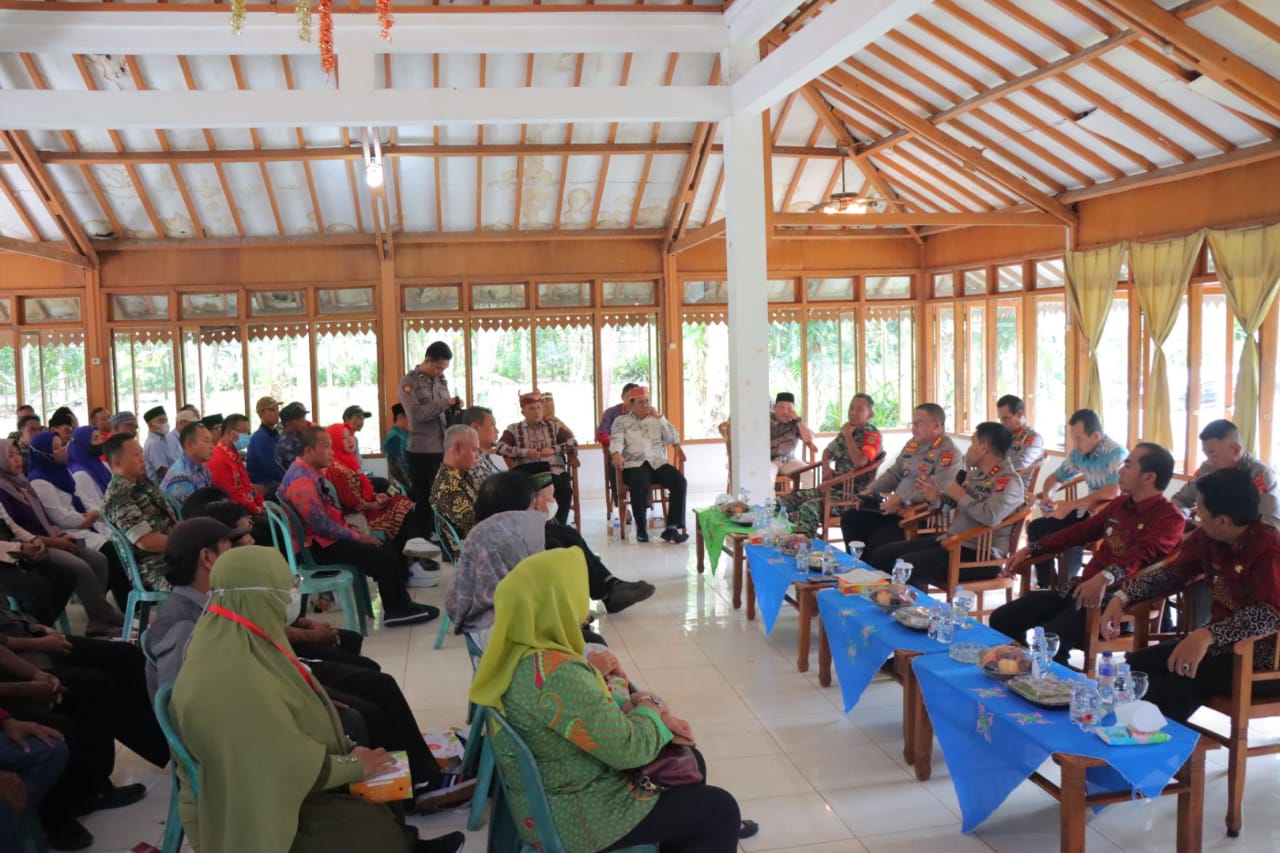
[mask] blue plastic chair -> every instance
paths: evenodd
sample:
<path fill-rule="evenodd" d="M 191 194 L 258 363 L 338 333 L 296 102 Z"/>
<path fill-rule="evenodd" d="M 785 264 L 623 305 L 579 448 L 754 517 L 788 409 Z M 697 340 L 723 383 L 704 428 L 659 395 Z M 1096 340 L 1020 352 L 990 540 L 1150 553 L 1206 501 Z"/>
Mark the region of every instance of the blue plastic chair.
<path fill-rule="evenodd" d="M 536 762 L 532 753 L 510 724 L 495 709 L 486 707 L 480 716 L 487 722 L 489 751 L 499 749 L 515 758 L 520 784 L 528 802 L 529 812 L 541 843 L 538 847 L 519 841 L 509 845 L 505 842 L 516 822 L 502 798 L 496 798 L 490 838 L 491 842 L 490 850 L 499 849 L 517 853 L 566 853 L 551 815 L 550 807 Z M 495 762 L 498 776 L 506 800 L 510 799 L 512 779 L 506 777 L 501 762 Z M 619 853 L 659 853 L 659 844 L 619 848 Z M 494 848 L 492 842 L 495 836 L 503 840 L 502 846 Z M 506 830 L 499 828 L 499 817 L 505 818 Z"/>
<path fill-rule="evenodd" d="M 462 539 L 448 519 L 438 512 L 433 510 L 438 534 L 439 544 L 443 557 L 456 567 L 460 553 Z M 434 649 L 438 650 L 443 647 L 451 625 L 451 621 L 447 611 L 442 611 L 441 618 Z"/>
<path fill-rule="evenodd" d="M 179 521 L 183 520 L 183 502 L 168 493 L 161 492 L 170 508 L 175 520 Z"/>
<path fill-rule="evenodd" d="M 115 550 L 129 577 L 131 588 L 127 598 L 122 631 L 122 639 L 127 642 L 131 641 L 135 615 L 139 621 L 139 636 L 145 630 L 149 622 L 151 607 L 161 605 L 169 596 L 168 591 L 148 590 L 143 582 L 132 545 L 124 534 L 112 525 L 108 525 Z"/>
<path fill-rule="evenodd" d="M 317 565 L 300 537 L 295 536 L 293 531 L 303 529 L 297 515 L 287 504 L 269 502 L 265 504 L 275 546 L 285 554 L 292 572 L 302 578 L 300 591 L 304 599 L 309 595 L 334 592 L 341 600 L 348 630 L 357 630 L 363 635 L 368 633 L 365 610 L 358 597 L 361 589 L 368 598 L 367 582 L 358 567 L 345 565 Z M 324 570 L 340 572 L 334 577 L 316 577 L 317 573 Z"/>
<path fill-rule="evenodd" d="M 182 742 L 169 714 L 169 707 L 173 684 L 163 684 L 157 691 L 154 702 L 154 708 L 157 720 L 170 747 L 173 760 L 171 766 L 172 788 L 161 853 L 180 853 L 184 837 L 179 810 L 180 778 L 177 771 L 177 763 L 181 762 L 189 780 L 193 798 L 198 801 L 199 787 L 197 771 L 192 757 Z"/>
<path fill-rule="evenodd" d="M 72 636 L 68 617 L 65 610 L 58 616 L 57 622 L 60 632 L 67 636 Z M 7 599 L 9 609 L 19 613 L 23 612 L 20 601 L 15 597 L 10 594 Z"/>

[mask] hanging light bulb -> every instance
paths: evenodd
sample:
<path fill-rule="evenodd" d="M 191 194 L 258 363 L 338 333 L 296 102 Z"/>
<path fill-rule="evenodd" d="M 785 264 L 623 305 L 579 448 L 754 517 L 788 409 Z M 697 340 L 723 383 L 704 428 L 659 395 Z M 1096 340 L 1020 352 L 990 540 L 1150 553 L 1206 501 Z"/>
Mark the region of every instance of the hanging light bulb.
<path fill-rule="evenodd" d="M 373 128 L 366 127 L 361 129 L 361 138 L 363 155 L 366 165 L 366 184 L 371 189 L 382 187 L 384 179 L 381 152 L 380 141 L 376 132 Z"/>
<path fill-rule="evenodd" d="M 369 188 L 374 189 L 383 186 L 383 170 L 382 163 L 378 160 L 371 160 L 366 166 L 366 181 Z"/>

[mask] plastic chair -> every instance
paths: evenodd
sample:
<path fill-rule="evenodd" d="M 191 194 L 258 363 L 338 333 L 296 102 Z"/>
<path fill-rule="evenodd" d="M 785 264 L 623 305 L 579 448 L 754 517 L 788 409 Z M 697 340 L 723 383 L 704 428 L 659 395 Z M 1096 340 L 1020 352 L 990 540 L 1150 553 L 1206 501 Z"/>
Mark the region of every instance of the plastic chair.
<path fill-rule="evenodd" d="M 148 590 L 143 582 L 137 563 L 133 546 L 125 535 L 112 525 L 108 525 L 116 552 L 129 577 L 131 588 L 127 598 L 121 638 L 128 643 L 132 638 L 135 613 L 139 621 L 138 627 L 139 635 L 146 629 L 149 621 L 151 607 L 160 605 L 168 599 L 168 591 Z"/>
<path fill-rule="evenodd" d="M 162 492 L 162 496 L 164 497 L 170 508 L 172 513 L 177 521 L 183 520 L 183 503 L 175 497 L 167 493 Z"/>
<path fill-rule="evenodd" d="M 179 853 L 182 847 L 184 836 L 179 810 L 180 778 L 177 771 L 177 763 L 181 762 L 189 780 L 193 798 L 198 801 L 199 791 L 198 774 L 193 760 L 180 738 L 169 714 L 169 707 L 173 684 L 163 684 L 157 691 L 154 702 L 154 708 L 157 720 L 168 743 L 174 760 L 171 766 L 172 787 L 161 853 Z"/>
<path fill-rule="evenodd" d="M 57 622 L 59 630 L 66 636 L 72 636 L 68 617 L 65 610 L 58 616 Z M 23 612 L 20 601 L 15 597 L 10 594 L 7 599 L 9 609 L 19 613 Z"/>
<path fill-rule="evenodd" d="M 447 518 L 437 511 L 433 510 L 438 534 L 439 544 L 443 557 L 449 562 L 456 566 L 459 559 L 462 539 Z M 434 649 L 438 650 L 443 648 L 451 623 L 447 610 L 441 612 L 441 618 Z"/>
<path fill-rule="evenodd" d="M 510 724 L 495 709 L 486 707 L 481 715 L 488 727 L 488 741 L 493 742 L 489 749 L 503 749 L 515 758 L 520 783 L 528 803 L 529 817 L 541 843 L 537 847 L 521 842 L 508 848 L 514 853 L 567 853 L 554 824 L 540 773 L 532 753 Z M 653 844 L 619 848 L 620 853 L 658 853 L 660 845 Z M 506 777 L 501 763 L 495 760 L 497 775 L 507 799 L 510 799 L 510 785 L 514 780 Z M 491 840 L 498 827 L 499 808 L 495 807 Z M 515 824 L 513 818 L 508 824 Z M 509 815 L 509 809 L 503 809 Z"/>
<path fill-rule="evenodd" d="M 368 591 L 363 572 L 355 565 L 317 565 L 309 550 L 301 544 L 301 538 L 293 535 L 294 523 L 299 531 L 303 527 L 292 507 L 282 503 L 265 503 L 274 545 L 285 554 L 292 572 L 302 578 L 300 591 L 304 599 L 311 594 L 334 593 L 341 599 L 348 630 L 358 630 L 363 635 L 367 634 L 366 612 L 358 597 L 362 588 L 367 599 Z M 332 577 L 317 577 L 317 572 L 338 570 L 339 574 Z"/>

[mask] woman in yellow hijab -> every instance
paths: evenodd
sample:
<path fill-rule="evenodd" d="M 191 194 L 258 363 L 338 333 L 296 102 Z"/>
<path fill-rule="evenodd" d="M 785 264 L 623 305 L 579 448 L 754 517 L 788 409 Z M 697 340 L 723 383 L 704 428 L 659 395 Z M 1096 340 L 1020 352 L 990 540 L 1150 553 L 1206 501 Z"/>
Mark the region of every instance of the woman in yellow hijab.
<path fill-rule="evenodd" d="M 738 805 L 729 792 L 701 783 L 654 792 L 638 785 L 631 770 L 651 763 L 676 732 L 690 739 L 689 724 L 669 714 L 660 698 L 650 693 L 633 693 L 628 711 L 613 698 L 598 671 L 583 656 L 585 646 L 580 626 L 588 615 L 589 597 L 584 554 L 577 548 L 550 550 L 524 559 L 495 588 L 493 629 L 472 685 L 471 700 L 500 711 L 529 746 L 537 762 L 558 834 L 569 853 L 588 853 L 643 844 L 659 844 L 663 853 L 735 853 L 741 829 Z M 511 811 L 523 841 L 534 845 L 539 841 L 524 792 L 519 789 L 514 755 L 495 737 L 495 755 L 511 788 Z"/>
<path fill-rule="evenodd" d="M 460 850 L 465 837 L 459 832 L 433 842 L 417 842 L 394 809 L 346 794 L 349 784 L 391 770 L 395 760 L 384 751 L 355 747 L 346 738 L 331 701 L 307 668 L 292 655 L 284 629 L 295 592 L 291 571 L 277 550 L 248 545 L 225 552 L 213 566 L 208 610 L 197 623 L 172 694 L 170 716 L 193 758 L 198 776 L 199 803 L 191 798 L 192 787 L 182 766 L 181 818 L 190 843 L 201 853 L 349 853 L 356 850 L 401 853 Z"/>

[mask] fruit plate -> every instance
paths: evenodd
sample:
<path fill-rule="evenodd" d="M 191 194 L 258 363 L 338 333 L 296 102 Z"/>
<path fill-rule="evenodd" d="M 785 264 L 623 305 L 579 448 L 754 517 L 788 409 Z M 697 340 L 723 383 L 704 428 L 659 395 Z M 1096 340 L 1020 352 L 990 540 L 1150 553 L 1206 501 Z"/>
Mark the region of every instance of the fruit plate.
<path fill-rule="evenodd" d="M 754 524 L 755 518 L 754 512 L 748 512 L 733 514 L 728 516 L 729 520 L 738 525 L 750 526 Z"/>
<path fill-rule="evenodd" d="M 1017 676 L 1031 673 L 1031 659 L 1025 649 L 1010 644 L 990 647 L 981 657 L 978 664 L 983 673 L 989 677 L 1002 682 L 1006 682 Z"/>
<path fill-rule="evenodd" d="M 874 604 L 887 613 L 891 613 L 900 608 L 914 605 L 919 595 L 914 588 L 895 585 L 885 585 L 881 584 L 866 590 L 862 593 L 862 597 Z"/>
<path fill-rule="evenodd" d="M 924 631 L 928 630 L 930 618 L 929 607 L 915 605 L 917 606 L 904 606 L 892 611 L 890 616 L 907 628 L 918 631 Z"/>
<path fill-rule="evenodd" d="M 1071 701 L 1070 682 L 1050 674 L 1038 679 L 1025 674 L 1011 678 L 1007 683 L 1007 687 L 1014 693 L 1033 704 L 1047 708 L 1056 709 L 1069 708 Z"/>

